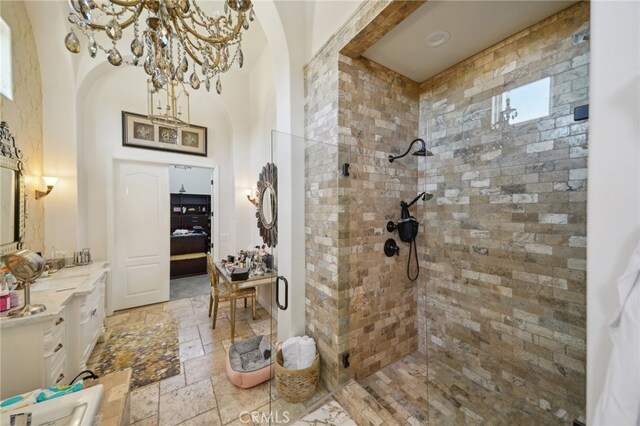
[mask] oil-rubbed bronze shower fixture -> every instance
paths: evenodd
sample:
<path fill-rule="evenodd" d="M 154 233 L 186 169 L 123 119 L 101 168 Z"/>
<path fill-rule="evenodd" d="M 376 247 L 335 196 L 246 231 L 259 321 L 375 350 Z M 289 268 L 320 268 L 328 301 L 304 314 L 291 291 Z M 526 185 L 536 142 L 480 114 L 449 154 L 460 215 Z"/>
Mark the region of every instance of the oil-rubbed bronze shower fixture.
<path fill-rule="evenodd" d="M 400 250 L 395 240 L 391 238 L 390 238 L 386 240 L 384 247 L 384 252 L 387 257 L 391 257 L 395 255 L 399 255 L 399 250 Z"/>
<path fill-rule="evenodd" d="M 412 153 L 412 155 L 417 156 L 433 156 L 432 152 L 426 149 L 426 145 L 424 140 L 420 138 L 417 138 L 412 141 L 407 150 L 404 154 L 397 156 L 389 155 L 388 161 L 392 163 L 396 159 L 403 158 L 411 151 L 412 147 L 416 142 L 420 142 L 420 148 Z"/>
<path fill-rule="evenodd" d="M 396 223 L 392 221 L 387 221 L 386 228 L 388 232 L 398 231 L 398 235 L 401 241 L 409 243 L 409 257 L 407 265 L 407 275 L 410 280 L 414 281 L 418 278 L 419 272 L 419 265 L 417 255 L 417 248 L 415 240 L 419 230 L 419 222 L 409 213 L 409 208 L 415 204 L 418 200 L 427 201 L 434 197 L 432 193 L 422 192 L 416 196 L 413 200 L 409 202 L 401 201 L 401 219 Z M 385 242 L 384 249 L 385 254 L 389 257 L 393 256 L 394 254 L 399 255 L 399 250 L 394 239 L 389 239 Z M 410 275 L 410 267 L 412 252 L 412 248 L 416 263 L 416 276 Z"/>

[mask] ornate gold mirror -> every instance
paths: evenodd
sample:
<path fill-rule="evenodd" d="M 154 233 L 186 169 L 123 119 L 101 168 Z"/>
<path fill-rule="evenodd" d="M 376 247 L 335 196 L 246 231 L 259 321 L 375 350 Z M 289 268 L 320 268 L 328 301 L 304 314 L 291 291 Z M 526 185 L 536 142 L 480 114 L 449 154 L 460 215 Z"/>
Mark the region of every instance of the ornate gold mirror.
<path fill-rule="evenodd" d="M 271 247 L 277 246 L 277 166 L 273 163 L 267 163 L 263 168 L 257 183 L 257 191 L 258 197 L 257 210 L 256 214 L 259 231 L 264 243 Z"/>
<path fill-rule="evenodd" d="M 22 154 L 15 144 L 15 140 L 7 125 L 3 120 L 0 124 L 0 255 L 23 248 L 25 227 L 25 195 Z"/>

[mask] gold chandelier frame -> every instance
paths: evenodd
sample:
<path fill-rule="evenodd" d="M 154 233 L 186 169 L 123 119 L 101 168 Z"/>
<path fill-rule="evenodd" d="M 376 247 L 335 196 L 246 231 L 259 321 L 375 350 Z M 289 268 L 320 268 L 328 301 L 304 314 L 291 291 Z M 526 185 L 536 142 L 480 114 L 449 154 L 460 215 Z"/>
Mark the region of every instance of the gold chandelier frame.
<path fill-rule="evenodd" d="M 216 90 L 221 93 L 220 74 L 226 72 L 236 60 L 241 68 L 244 60 L 241 48 L 242 32 L 254 18 L 253 6 L 250 0 L 225 0 L 225 12 L 216 17 L 208 17 L 194 0 L 68 0 L 71 12 L 68 20 L 90 40 L 89 50 L 93 58 L 99 48 L 109 55 L 109 62 L 117 66 L 124 62 L 138 66 L 144 54 L 144 68 L 153 81 L 155 88 L 160 89 L 169 81 L 188 82 L 184 75 L 189 67 L 187 56 L 192 61 L 190 82 L 193 89 L 198 89 L 203 81 L 209 91 L 211 79 L 217 77 Z M 122 38 L 122 31 L 134 25 L 134 37 L 131 48 L 134 57 L 133 61 L 123 60 L 115 44 Z M 113 44 L 113 49 L 108 49 L 99 45 L 94 38 L 94 31 L 106 33 Z M 80 52 L 79 42 L 73 31 L 64 39 L 68 49 L 74 53 Z M 146 29 L 139 31 L 145 10 L 149 15 L 146 19 Z M 236 45 L 237 49 L 233 55 L 229 55 L 229 47 Z M 94 22 L 95 15 L 100 16 L 100 22 Z M 203 79 L 197 75 L 198 67 Z"/>

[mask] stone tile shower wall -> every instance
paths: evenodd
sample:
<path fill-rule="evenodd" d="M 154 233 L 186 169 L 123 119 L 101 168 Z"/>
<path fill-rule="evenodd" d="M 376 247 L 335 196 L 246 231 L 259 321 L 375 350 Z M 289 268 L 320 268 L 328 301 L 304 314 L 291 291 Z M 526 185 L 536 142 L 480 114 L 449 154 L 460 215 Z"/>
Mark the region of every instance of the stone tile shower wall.
<path fill-rule="evenodd" d="M 390 236 L 385 229 L 386 221 L 399 219 L 399 202 L 415 197 L 418 173 L 416 156 L 390 165 L 386 157 L 391 153 L 402 153 L 416 134 L 418 127 L 418 84 L 366 59 L 354 60 L 341 54 L 333 67 L 330 61 L 309 69 L 307 115 L 307 138 L 330 142 L 309 145 L 306 150 L 306 257 L 307 261 L 306 286 L 306 332 L 317 340 L 321 358 L 322 380 L 330 389 L 352 377 L 362 378 L 416 350 L 417 344 L 415 284 L 408 280 L 405 270 L 408 251 L 405 246 L 399 258 L 386 258 L 382 250 L 384 241 Z M 349 177 L 339 176 L 339 165 L 346 162 L 351 164 Z M 341 366 L 340 355 L 350 353 L 350 367 L 346 369 Z"/>
<path fill-rule="evenodd" d="M 306 147 L 307 165 L 305 178 L 306 196 L 305 226 L 306 264 L 305 311 L 306 333 L 314 337 L 317 343 L 321 361 L 321 380 L 327 388 L 333 389 L 355 374 L 353 368 L 343 369 L 339 356 L 348 350 L 350 343 L 358 341 L 364 345 L 368 344 L 365 334 L 374 327 L 363 321 L 350 322 L 349 317 L 349 252 L 352 248 L 343 245 L 350 244 L 348 214 L 344 196 L 348 197 L 347 188 L 338 188 L 345 180 L 339 176 L 339 164 L 349 161 L 355 135 L 350 135 L 352 123 L 338 122 L 339 98 L 347 95 L 339 89 L 339 52 L 393 2 L 389 0 L 364 2 L 353 18 L 334 35 L 305 68 L 305 138 L 323 143 Z M 373 366 L 375 355 L 357 356 L 355 365 Z M 417 128 L 417 91 L 414 97 L 415 132 Z M 390 126 L 393 121 L 393 116 L 387 116 L 388 122 L 384 126 Z M 354 334 L 348 335 L 349 327 L 354 327 Z M 383 227 L 383 223 L 376 222 L 376 227 Z M 388 306 L 385 315 L 391 314 Z M 375 107 L 384 110 L 382 104 Z M 386 135 L 390 129 L 384 129 Z"/>
<path fill-rule="evenodd" d="M 339 365 L 338 360 L 338 267 L 337 263 L 338 247 L 338 201 L 337 188 L 338 162 L 337 135 L 337 104 L 338 90 L 337 63 L 324 56 L 315 60 L 305 71 L 305 89 L 306 93 L 305 116 L 305 135 L 308 140 L 325 142 L 305 148 L 306 161 L 305 174 L 305 258 L 306 265 L 305 282 L 305 333 L 315 339 L 320 357 L 321 380 L 327 388 L 334 389 L 338 384 Z"/>
<path fill-rule="evenodd" d="M 517 409 L 519 418 L 543 423 L 558 419 L 569 421 L 584 414 L 586 385 L 585 369 L 586 309 L 585 284 L 586 232 L 587 122 L 574 122 L 572 108 L 588 103 L 589 29 L 589 4 L 583 1 L 462 62 L 422 84 L 420 102 L 420 135 L 426 138 L 435 155 L 427 161 L 418 183 L 434 193 L 434 204 L 426 204 L 423 220 L 426 242 L 421 248 L 428 279 L 419 289 L 419 349 L 427 352 L 430 372 L 440 360 L 460 382 L 446 384 L 453 399 L 454 385 L 472 392 L 488 392 L 488 401 L 506 399 L 510 410 Z M 492 126 L 492 96 L 550 76 L 550 115 L 522 123 Z M 481 415 L 466 407 L 466 414 L 445 399 L 442 406 L 430 405 L 444 417 L 446 410 L 458 420 Z M 505 412 L 495 411 L 493 415 L 504 418 Z"/>
<path fill-rule="evenodd" d="M 385 227 L 388 220 L 397 221 L 400 217 L 400 201 L 416 197 L 418 161 L 425 158 L 408 156 L 393 163 L 388 162 L 388 154 L 402 154 L 415 137 L 418 126 L 418 84 L 365 58 L 355 59 L 340 55 L 338 65 L 339 77 L 338 125 L 340 147 L 351 166 L 351 176 L 339 179 L 341 213 L 339 217 L 339 288 L 341 292 L 340 318 L 341 322 L 341 350 L 350 352 L 351 366 L 343 372 L 348 377 L 362 379 L 404 356 L 417 351 L 417 315 L 416 284 L 407 278 L 406 266 L 409 253 L 408 244 L 401 243 L 396 234 L 390 235 Z M 400 256 L 386 257 L 383 251 L 384 241 L 393 236 L 401 247 Z"/>

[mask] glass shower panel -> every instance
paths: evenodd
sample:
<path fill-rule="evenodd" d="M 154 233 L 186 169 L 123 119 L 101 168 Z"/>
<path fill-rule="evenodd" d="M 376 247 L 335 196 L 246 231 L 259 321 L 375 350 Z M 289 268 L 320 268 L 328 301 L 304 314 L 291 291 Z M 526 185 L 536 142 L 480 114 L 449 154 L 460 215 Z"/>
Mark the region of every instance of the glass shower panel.
<path fill-rule="evenodd" d="M 274 424 L 293 423 L 318 404 L 328 393 L 326 384 L 335 372 L 335 359 L 334 332 L 338 327 L 335 313 L 338 307 L 337 280 L 337 254 L 338 220 L 337 183 L 340 173 L 337 146 L 274 131 L 271 136 L 271 162 L 277 170 L 277 184 L 274 196 L 277 216 L 277 243 L 271 245 L 270 250 L 278 278 L 273 280 L 271 288 L 270 323 L 271 337 L 276 349 L 276 360 L 272 367 L 274 376 L 269 385 L 271 404 L 269 421 Z M 312 365 L 306 369 L 283 368 L 284 359 L 278 350 L 287 338 L 306 335 L 314 339 L 319 355 L 317 360 L 312 359 Z"/>
<path fill-rule="evenodd" d="M 424 180 L 419 180 L 419 171 L 424 170 L 430 157 L 410 155 L 421 147 L 420 141 L 394 140 L 392 146 L 352 147 L 350 153 L 352 175 L 343 186 L 341 195 L 342 209 L 347 212 L 343 228 L 346 275 L 344 293 L 345 316 L 343 322 L 343 330 L 351 362 L 349 367 L 343 370 L 344 380 L 354 379 L 400 424 L 426 424 L 426 349 L 420 346 L 420 338 L 425 336 L 425 322 L 419 319 L 424 310 L 419 308 L 428 272 L 423 246 L 428 236 L 425 232 L 425 206 L 436 201 L 427 197 Z M 389 155 L 399 156 L 412 146 L 407 156 L 389 161 Z M 418 222 L 418 230 L 413 239 L 412 224 Z"/>
<path fill-rule="evenodd" d="M 588 42 L 580 36 L 588 33 L 588 6 L 578 4 L 500 43 L 499 49 L 506 58 L 517 52 L 518 60 L 509 63 L 509 73 L 498 65 L 476 68 L 476 64 L 495 60 L 495 47 L 475 55 L 425 83 L 420 102 L 420 122 L 431 130 L 426 144 L 435 152 L 419 176 L 433 193 L 435 203 L 427 204 L 424 218 L 426 239 L 423 246 L 428 269 L 424 307 L 427 329 L 424 343 L 428 357 L 428 403 L 430 424 L 570 424 L 575 419 L 584 421 L 586 392 L 586 308 L 585 285 L 588 122 L 575 120 L 573 109 L 588 103 Z M 540 55 L 539 45 L 554 55 Z M 532 30 L 544 24 L 544 33 Z"/>

